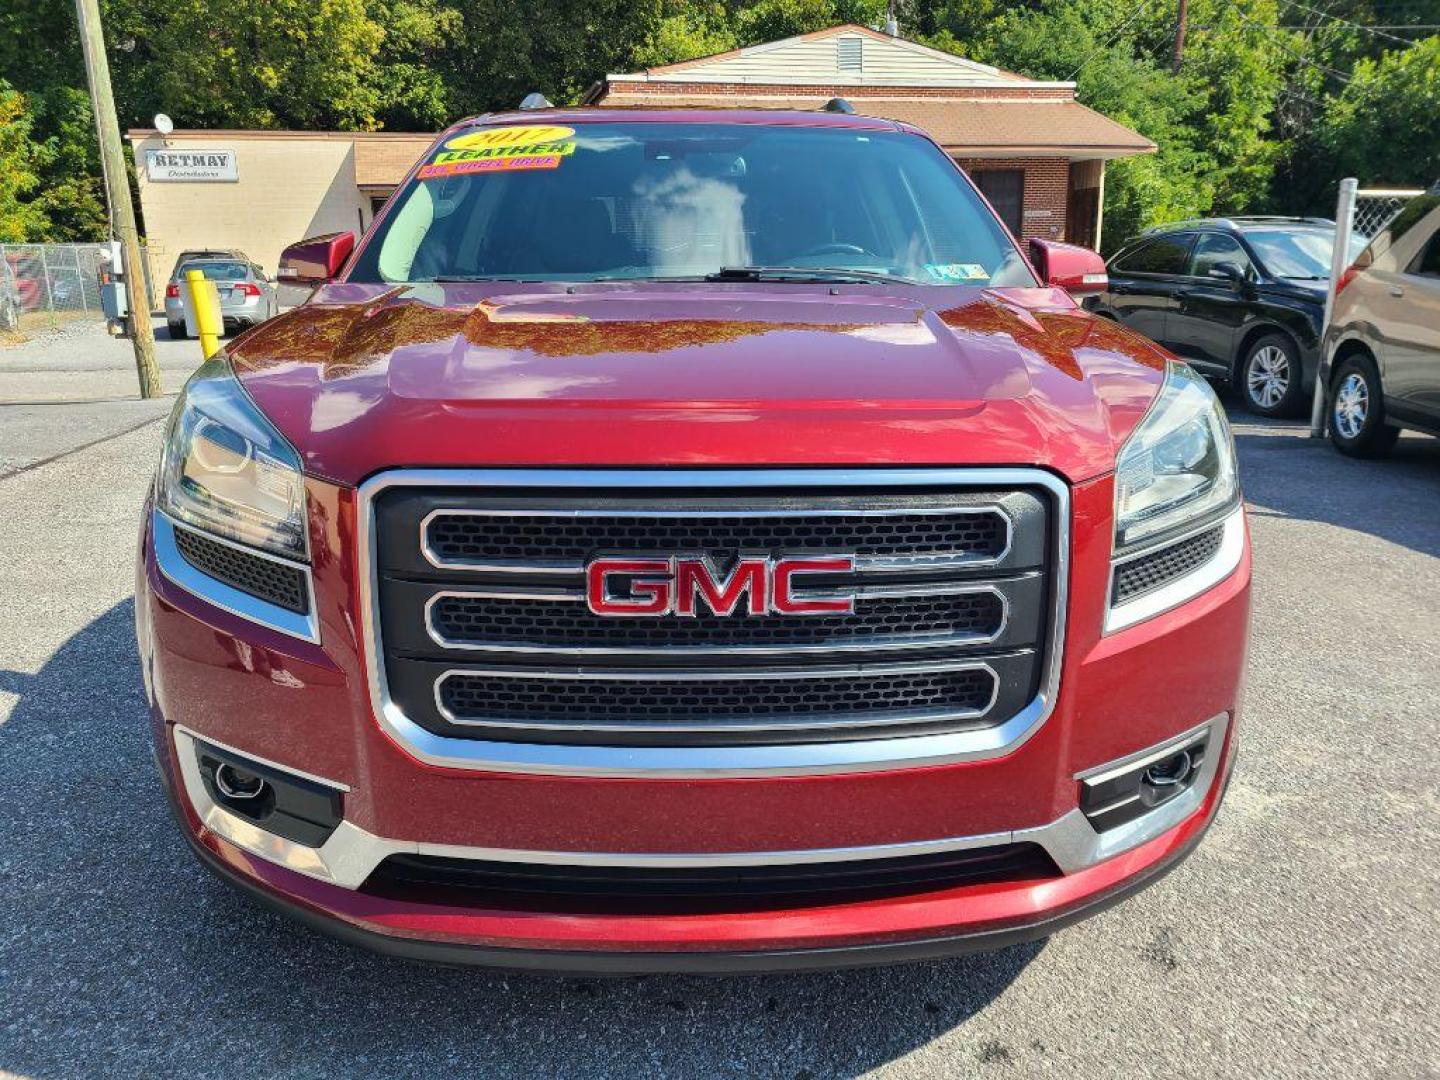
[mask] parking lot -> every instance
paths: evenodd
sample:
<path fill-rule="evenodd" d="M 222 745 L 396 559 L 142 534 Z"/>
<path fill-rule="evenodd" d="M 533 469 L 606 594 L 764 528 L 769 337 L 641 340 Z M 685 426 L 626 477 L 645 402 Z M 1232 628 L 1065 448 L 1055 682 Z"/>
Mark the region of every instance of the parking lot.
<path fill-rule="evenodd" d="M 258 1077 L 483 1075 L 821 1077 L 874 1073 L 913 1076 L 1432 1076 L 1440 1072 L 1440 934 L 1440 789 L 1428 774 L 1440 718 L 1440 441 L 1406 436 L 1390 461 L 1350 461 L 1297 426 L 1234 418 L 1254 540 L 1255 606 L 1248 695 L 1239 766 L 1218 823 L 1189 862 L 1132 901 L 1043 942 L 949 962 L 808 976 L 567 980 L 415 966 L 354 951 L 253 906 L 197 865 L 170 820 L 151 761 L 132 630 L 133 555 L 141 496 L 154 466 L 167 401 L 135 402 L 128 346 L 85 326 L 0 351 L 0 899 L 0 1077 L 239 1074 Z M 174 391 L 199 358 L 195 342 L 158 342 L 166 389 Z"/>

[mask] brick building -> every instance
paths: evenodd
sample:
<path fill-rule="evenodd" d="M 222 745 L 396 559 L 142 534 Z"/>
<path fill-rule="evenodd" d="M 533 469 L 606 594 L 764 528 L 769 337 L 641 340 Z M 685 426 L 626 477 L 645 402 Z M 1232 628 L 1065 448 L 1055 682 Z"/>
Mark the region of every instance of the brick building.
<path fill-rule="evenodd" d="M 857 113 L 911 123 L 929 132 L 969 172 L 1016 235 L 1061 240 L 1099 247 L 1105 160 L 1155 151 L 1153 142 L 1075 101 L 1075 83 L 1035 81 L 851 23 L 805 35 L 633 73 L 608 75 L 587 92 L 585 103 L 633 107 L 696 106 L 817 109 L 835 95 L 848 99 Z"/>

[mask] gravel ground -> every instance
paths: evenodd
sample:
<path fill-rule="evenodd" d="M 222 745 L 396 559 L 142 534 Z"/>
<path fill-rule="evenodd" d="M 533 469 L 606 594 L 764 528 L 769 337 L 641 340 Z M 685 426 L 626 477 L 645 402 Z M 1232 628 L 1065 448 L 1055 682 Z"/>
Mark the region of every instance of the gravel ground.
<path fill-rule="evenodd" d="M 1436 1076 L 1440 1069 L 1437 1011 L 1440 794 L 1417 766 L 1433 756 L 1440 696 L 1440 442 L 1407 438 L 1389 463 L 1350 462 L 1291 426 L 1240 424 L 1237 431 L 1254 528 L 1256 603 L 1251 678 L 1241 763 L 1219 822 L 1188 863 L 1136 899 L 1047 941 L 984 956 L 890 969 L 789 977 L 563 980 L 411 966 L 353 951 L 256 908 L 200 869 L 171 825 L 150 761 L 132 637 L 132 558 L 141 492 L 156 455 L 159 421 L 0 479 L 0 986 L 0 1075 L 38 1078 L 230 1074 L 265 1077 L 492 1075 L 818 1078 L 869 1073 L 923 1077 Z M 13 429 L 0 419 L 0 458 Z"/>

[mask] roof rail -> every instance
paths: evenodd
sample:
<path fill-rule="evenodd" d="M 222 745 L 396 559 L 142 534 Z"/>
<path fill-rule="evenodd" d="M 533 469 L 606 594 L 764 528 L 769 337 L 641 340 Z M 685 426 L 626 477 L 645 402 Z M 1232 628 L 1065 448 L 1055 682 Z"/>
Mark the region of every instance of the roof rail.
<path fill-rule="evenodd" d="M 826 102 L 822 107 L 822 111 L 850 115 L 855 113 L 854 107 L 845 99 L 841 97 L 833 97 Z"/>
<path fill-rule="evenodd" d="M 1205 225 L 1224 226 L 1233 226 L 1233 221 L 1227 218 L 1219 217 L 1212 218 L 1197 218 L 1187 219 L 1150 226 L 1140 232 L 1140 236 L 1149 236 L 1164 232 L 1168 232 L 1183 228 L 1191 228 Z"/>
<path fill-rule="evenodd" d="M 552 103 L 542 94 L 538 92 L 531 92 L 524 97 L 519 106 L 519 109 L 528 111 L 532 110 L 549 109 L 554 107 Z"/>
<path fill-rule="evenodd" d="M 1208 226 L 1224 228 L 1236 228 L 1243 224 L 1306 224 L 1334 226 L 1334 221 L 1325 217 L 1281 215 L 1238 215 L 1233 217 L 1216 217 L 1187 219 L 1151 226 L 1141 231 L 1140 236 L 1149 236 L 1181 229 Z"/>

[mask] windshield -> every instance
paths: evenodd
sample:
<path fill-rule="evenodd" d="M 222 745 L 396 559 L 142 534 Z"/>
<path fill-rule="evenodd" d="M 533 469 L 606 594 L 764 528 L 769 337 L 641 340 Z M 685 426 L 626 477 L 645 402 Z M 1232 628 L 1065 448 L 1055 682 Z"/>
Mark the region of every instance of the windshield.
<path fill-rule="evenodd" d="M 1307 280 L 1324 280 L 1329 278 L 1335 235 L 1333 228 L 1308 228 L 1304 229 L 1264 229 L 1246 230 L 1244 235 L 1271 276 Z M 1350 262 L 1365 248 L 1365 238 L 1356 235 L 1351 238 Z"/>
<path fill-rule="evenodd" d="M 740 124 L 588 123 L 471 128 L 448 139 L 424 163 L 365 246 L 347 280 L 366 282 L 418 282 L 442 280 L 644 280 L 758 276 L 778 280 L 852 279 L 861 281 L 895 279 L 927 284 L 1034 285 L 1034 277 L 1001 227 L 951 161 L 928 140 L 901 132 Z"/>
<path fill-rule="evenodd" d="M 176 277 L 183 277 L 188 270 L 200 270 L 208 280 L 237 281 L 246 279 L 249 272 L 248 268 L 244 263 L 207 263 L 185 264 L 177 273 Z"/>

